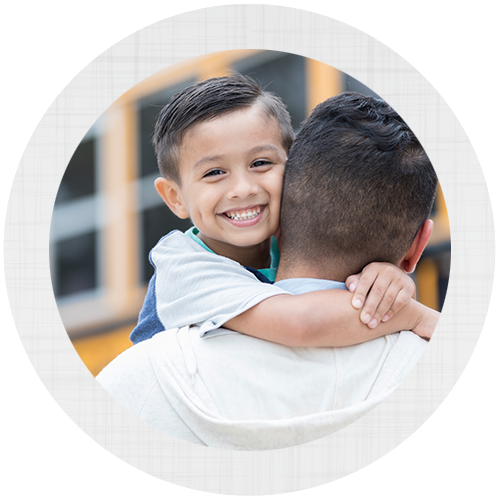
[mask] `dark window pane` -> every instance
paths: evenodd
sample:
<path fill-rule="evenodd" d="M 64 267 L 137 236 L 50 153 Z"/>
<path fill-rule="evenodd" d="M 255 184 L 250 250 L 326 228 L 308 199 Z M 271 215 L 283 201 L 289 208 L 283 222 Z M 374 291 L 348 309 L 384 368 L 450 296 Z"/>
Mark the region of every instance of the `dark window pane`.
<path fill-rule="evenodd" d="M 364 95 L 379 98 L 381 97 L 368 87 L 353 77 L 349 75 L 344 73 L 343 76 L 343 85 L 344 91 L 353 91 L 358 92 Z"/>
<path fill-rule="evenodd" d="M 139 176 L 145 176 L 151 174 L 158 173 L 157 161 L 152 144 L 152 140 L 154 128 L 157 116 L 163 107 L 168 103 L 172 96 L 194 82 L 194 80 L 189 80 L 142 99 L 139 104 L 140 138 L 139 136 L 140 146 L 140 161 Z"/>
<path fill-rule="evenodd" d="M 60 185 L 56 199 L 56 203 L 68 201 L 77 198 L 93 194 L 96 190 L 95 181 L 95 156 L 96 140 L 92 139 L 80 143 L 72 157 L 67 167 Z"/>
<path fill-rule="evenodd" d="M 153 274 L 153 268 L 149 260 L 149 253 L 153 247 L 157 244 L 160 239 L 174 229 L 178 229 L 184 231 L 192 226 L 191 220 L 187 219 L 183 220 L 178 218 L 170 211 L 166 205 L 161 205 L 146 210 L 141 213 L 142 231 L 142 282 L 145 283 L 149 281 Z"/>
<path fill-rule="evenodd" d="M 292 125 L 294 129 L 299 129 L 301 122 L 305 119 L 306 113 L 306 92 L 305 69 L 305 59 L 300 56 L 292 54 L 287 54 L 267 61 L 262 63 L 257 63 L 262 56 L 258 55 L 236 62 L 232 67 L 238 72 L 249 76 L 256 80 L 262 87 L 280 96 L 285 103 L 292 118 Z M 256 62 L 253 65 L 252 60 Z"/>
<path fill-rule="evenodd" d="M 161 107 L 157 106 L 147 106 L 140 109 L 140 167 L 139 174 L 142 176 L 158 172 L 156 159 L 153 147 L 151 141 L 154 128 L 154 124 Z"/>
<path fill-rule="evenodd" d="M 56 296 L 64 296 L 96 288 L 96 232 L 86 234 L 65 240 L 60 241 L 55 244 L 56 250 L 56 279 L 53 283 Z"/>

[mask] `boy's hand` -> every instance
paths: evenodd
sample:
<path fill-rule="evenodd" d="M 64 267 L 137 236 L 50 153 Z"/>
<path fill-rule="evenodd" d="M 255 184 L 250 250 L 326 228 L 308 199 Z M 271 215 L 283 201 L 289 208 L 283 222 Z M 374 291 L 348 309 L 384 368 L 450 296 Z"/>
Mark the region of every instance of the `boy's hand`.
<path fill-rule="evenodd" d="M 420 314 L 416 324 L 411 329 L 415 334 L 428 341 L 430 340 L 435 329 L 438 321 L 440 317 L 440 313 L 429 308 L 415 301 L 416 308 L 417 307 Z"/>
<path fill-rule="evenodd" d="M 352 301 L 353 308 L 362 309 L 360 316 L 361 321 L 374 329 L 380 321 L 386 322 L 415 296 L 416 288 L 412 279 L 400 269 L 394 265 L 387 263 L 371 263 L 365 267 L 360 274 L 349 276 L 346 281 L 346 285 L 350 291 L 354 293 Z"/>

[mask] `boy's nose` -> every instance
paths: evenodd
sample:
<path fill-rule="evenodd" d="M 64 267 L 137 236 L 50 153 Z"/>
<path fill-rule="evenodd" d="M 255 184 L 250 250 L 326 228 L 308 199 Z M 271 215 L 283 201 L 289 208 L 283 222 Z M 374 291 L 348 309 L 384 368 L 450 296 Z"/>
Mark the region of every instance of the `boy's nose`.
<path fill-rule="evenodd" d="M 255 180 L 251 174 L 247 173 L 243 174 L 235 175 L 232 180 L 230 189 L 228 193 L 228 198 L 232 199 L 237 198 L 244 199 L 257 194 L 258 190 L 258 186 Z"/>

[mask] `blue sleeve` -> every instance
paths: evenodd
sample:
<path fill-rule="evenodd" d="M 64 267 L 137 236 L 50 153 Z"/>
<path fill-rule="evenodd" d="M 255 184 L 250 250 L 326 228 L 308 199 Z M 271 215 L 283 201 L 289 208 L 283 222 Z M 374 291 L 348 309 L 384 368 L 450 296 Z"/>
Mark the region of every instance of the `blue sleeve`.
<path fill-rule="evenodd" d="M 155 269 L 155 274 L 150 283 L 139 321 L 130 338 L 134 344 L 150 338 L 160 331 L 192 325 L 200 325 L 200 337 L 217 329 L 231 319 L 271 296 L 289 293 L 271 284 L 261 282 L 255 275 L 235 261 L 208 251 L 187 235 L 178 231 L 174 231 L 160 240 L 150 253 L 150 260 Z"/>
<path fill-rule="evenodd" d="M 151 338 L 157 333 L 165 330 L 165 328 L 158 316 L 156 304 L 156 268 L 155 272 L 149 283 L 143 306 L 139 314 L 138 323 L 131 333 L 129 339 L 135 344 Z"/>
<path fill-rule="evenodd" d="M 250 267 L 248 266 L 244 266 L 246 270 L 247 270 L 256 276 L 261 282 L 269 284 L 272 284 L 272 282 L 262 273 L 258 270 Z"/>
<path fill-rule="evenodd" d="M 138 323 L 131 333 L 129 339 L 135 344 L 139 343 L 152 337 L 157 333 L 165 330 L 165 327 L 159 318 L 157 313 L 156 300 L 156 268 L 155 272 L 149 283 L 143 306 L 139 314 Z M 261 282 L 270 283 L 270 281 L 263 275 L 259 271 L 249 267 L 245 268 L 253 273 Z"/>

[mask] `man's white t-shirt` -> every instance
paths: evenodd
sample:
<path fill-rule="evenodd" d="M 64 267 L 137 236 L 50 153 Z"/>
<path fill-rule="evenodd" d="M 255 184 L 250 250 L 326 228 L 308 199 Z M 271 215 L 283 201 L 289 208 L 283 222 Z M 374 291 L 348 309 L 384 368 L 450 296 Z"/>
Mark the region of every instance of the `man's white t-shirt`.
<path fill-rule="evenodd" d="M 328 435 L 360 418 L 389 395 L 408 373 L 420 357 L 427 343 L 411 332 L 390 335 L 354 346 L 338 348 L 291 348 L 223 329 L 210 338 L 200 337 L 199 326 L 170 329 L 132 347 L 120 355 L 98 375 L 97 380 L 117 400 L 142 419 L 175 436 L 196 443 L 214 447 L 249 450 L 272 449 L 296 445 Z M 324 280 L 286 280 L 277 284 L 293 294 L 325 288 L 338 288 L 345 285 Z"/>

